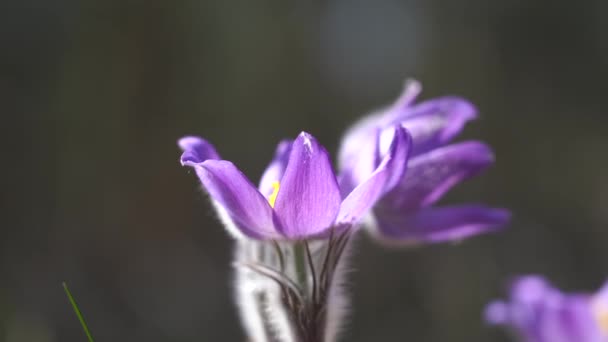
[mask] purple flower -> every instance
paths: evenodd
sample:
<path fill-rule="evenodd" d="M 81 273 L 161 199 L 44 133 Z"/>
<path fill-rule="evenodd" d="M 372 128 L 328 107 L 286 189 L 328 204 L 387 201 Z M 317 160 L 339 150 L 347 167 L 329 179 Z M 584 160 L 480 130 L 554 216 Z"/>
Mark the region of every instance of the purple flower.
<path fill-rule="evenodd" d="M 325 236 L 331 227 L 344 228 L 356 223 L 374 205 L 377 200 L 394 186 L 393 180 L 401 177 L 409 154 L 410 138 L 405 129 L 398 125 L 393 128 L 393 134 L 388 151 L 359 184 L 342 195 L 327 152 L 312 135 L 303 132 L 293 142 L 283 141 L 277 147 L 274 158 L 264 173 L 257 189 L 233 163 L 221 159 L 213 146 L 200 137 L 183 137 L 178 143 L 182 150 L 181 163 L 194 169 L 220 215 L 234 234 L 260 240 L 295 240 Z"/>
<path fill-rule="evenodd" d="M 178 142 L 182 150 L 181 163 L 194 169 L 228 230 L 237 238 L 234 257 L 235 275 L 235 295 L 243 324 L 251 341 L 333 341 L 340 332 L 345 317 L 348 300 L 342 288 L 351 235 L 354 231 L 349 228 L 356 224 L 384 194 L 392 190 L 403 174 L 411 146 L 410 134 L 400 125 L 394 125 L 386 152 L 371 172 L 356 186 L 345 192 L 341 191 L 326 151 L 310 134 L 302 133 L 293 141 L 282 141 L 278 146 L 273 159 L 262 176 L 257 188 L 231 162 L 221 159 L 213 146 L 200 137 L 184 137 Z"/>
<path fill-rule="evenodd" d="M 374 207 L 370 227 L 375 236 L 381 240 L 393 244 L 402 244 L 426 242 L 438 242 L 461 239 L 477 234 L 498 229 L 510 219 L 508 210 L 487 207 L 480 204 L 471 204 L 436 207 L 432 206 L 455 185 L 478 174 L 490 166 L 494 159 L 491 149 L 484 143 L 477 141 L 468 141 L 447 145 L 461 130 L 466 123 L 476 117 L 476 111 L 472 104 L 461 98 L 449 96 L 414 104 L 414 100 L 420 91 L 420 83 L 411 81 L 394 104 L 361 120 L 352 127 L 344 136 L 339 154 L 339 162 L 343 175 L 340 181 L 342 191 L 346 193 L 363 182 L 373 171 L 386 153 L 393 134 L 392 129 L 386 129 L 397 125 L 406 128 L 411 135 L 413 143 L 407 166 L 407 173 L 400 173 L 401 177 L 390 180 L 393 190 L 386 193 Z"/>
<path fill-rule="evenodd" d="M 544 278 L 537 276 L 527 276 L 517 279 L 512 285 L 510 291 L 510 302 L 496 301 L 489 304 L 486 309 L 485 320 L 492 324 L 509 326 L 522 342 L 608 342 L 608 283 L 596 294 L 582 294 L 578 293 L 566 294 L 551 286 Z"/>

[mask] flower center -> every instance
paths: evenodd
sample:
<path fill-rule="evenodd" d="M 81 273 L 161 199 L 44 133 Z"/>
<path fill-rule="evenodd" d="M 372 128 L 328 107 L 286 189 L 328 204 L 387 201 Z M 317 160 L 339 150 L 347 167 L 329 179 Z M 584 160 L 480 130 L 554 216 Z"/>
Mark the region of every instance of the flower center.
<path fill-rule="evenodd" d="M 607 305 L 599 300 L 594 300 L 592 303 L 592 309 L 595 320 L 603 334 L 608 335 L 608 305 Z"/>
<path fill-rule="evenodd" d="M 274 208 L 275 203 L 280 187 L 280 182 L 278 181 L 276 181 L 272 183 L 273 190 L 272 194 L 268 197 L 268 201 L 271 207 Z"/>

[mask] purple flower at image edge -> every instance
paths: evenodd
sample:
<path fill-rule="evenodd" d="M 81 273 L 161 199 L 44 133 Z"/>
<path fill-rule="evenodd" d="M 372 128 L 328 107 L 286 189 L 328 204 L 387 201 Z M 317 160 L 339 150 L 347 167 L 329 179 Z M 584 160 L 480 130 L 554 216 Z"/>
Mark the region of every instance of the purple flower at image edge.
<path fill-rule="evenodd" d="M 261 240 L 296 240 L 323 237 L 332 228 L 345 229 L 355 224 L 376 202 L 382 195 L 391 190 L 392 179 L 401 178 L 409 154 L 411 142 L 408 132 L 400 126 L 395 126 L 388 152 L 360 184 L 346 191 L 340 189 L 327 152 L 312 135 L 303 132 L 292 142 L 283 140 L 278 146 L 273 159 L 262 176 L 258 187 L 254 186 L 244 174 L 230 161 L 222 160 L 212 145 L 202 138 L 190 136 L 180 139 L 178 144 L 184 152 L 180 158 L 182 165 L 192 167 L 206 190 L 229 231 L 237 237 L 246 237 Z"/>
<path fill-rule="evenodd" d="M 343 176 L 340 180 L 341 188 L 347 191 L 355 187 L 366 179 L 387 152 L 393 134 L 391 126 L 397 125 L 407 129 L 412 138 L 412 149 L 407 164 L 407 170 L 400 179 L 392 179 L 391 190 L 385 193 L 375 206 L 368 226 L 375 237 L 389 244 L 402 245 L 460 240 L 470 236 L 499 229 L 510 220 L 509 210 L 489 207 L 481 204 L 470 204 L 435 207 L 435 203 L 456 184 L 480 174 L 494 162 L 493 153 L 487 145 L 478 141 L 470 141 L 448 144 L 462 129 L 468 121 L 476 118 L 476 110 L 470 102 L 459 97 L 447 96 L 413 104 L 421 88 L 419 82 L 411 81 L 406 84 L 404 92 L 393 104 L 364 118 L 350 128 L 343 138 L 338 156 Z"/>
<path fill-rule="evenodd" d="M 515 280 L 510 287 L 510 301 L 504 301 L 497 300 L 487 306 L 485 312 L 485 319 L 489 324 L 507 326 L 521 341 L 530 342 L 608 342 L 608 282 L 596 294 L 570 293 L 564 293 L 554 287 L 541 276 L 525 276 Z"/>

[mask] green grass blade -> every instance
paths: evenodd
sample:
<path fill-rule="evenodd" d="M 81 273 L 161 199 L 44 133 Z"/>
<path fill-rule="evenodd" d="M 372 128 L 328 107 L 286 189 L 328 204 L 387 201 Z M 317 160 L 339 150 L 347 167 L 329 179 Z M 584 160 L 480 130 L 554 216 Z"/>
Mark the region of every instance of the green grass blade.
<path fill-rule="evenodd" d="M 87 337 L 89 342 L 94 342 L 94 340 L 89 330 L 85 320 L 79 308 L 66 283 L 64 281 L 63 283 L 63 287 L 66 294 L 72 306 L 74 311 L 77 316 L 82 327 Z"/>

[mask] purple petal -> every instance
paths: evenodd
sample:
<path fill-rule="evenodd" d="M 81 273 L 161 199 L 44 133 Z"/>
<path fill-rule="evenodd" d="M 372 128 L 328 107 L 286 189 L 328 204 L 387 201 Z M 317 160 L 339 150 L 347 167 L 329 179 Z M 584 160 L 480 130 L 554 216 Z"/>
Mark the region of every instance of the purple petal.
<path fill-rule="evenodd" d="M 529 305 L 537 304 L 539 302 L 543 300 L 547 293 L 555 291 L 551 284 L 542 276 L 530 275 L 529 276 L 517 277 L 510 286 L 511 298 L 518 303 Z"/>
<path fill-rule="evenodd" d="M 540 322 L 543 318 L 548 306 L 555 307 L 555 303 L 561 300 L 563 294 L 553 287 L 544 277 L 533 275 L 515 278 L 510 287 L 510 293 L 511 301 L 509 305 L 510 311 L 509 319 L 508 323 L 520 330 L 521 334 L 531 340 L 537 340 L 542 341 L 542 328 Z"/>
<path fill-rule="evenodd" d="M 414 142 L 413 156 L 420 154 L 447 143 L 460 132 L 466 123 L 476 117 L 476 109 L 470 102 L 464 99 L 456 97 L 445 97 L 437 99 L 431 100 L 419 104 L 405 111 L 398 117 L 402 125 L 409 130 Z"/>
<path fill-rule="evenodd" d="M 479 142 L 464 142 L 439 148 L 411 159 L 408 164 L 407 174 L 398 186 L 382 201 L 384 205 L 393 208 L 398 208 L 403 211 L 409 211 L 428 206 L 436 202 L 452 187 L 462 181 L 478 174 L 493 163 L 493 154 L 487 145 Z"/>
<path fill-rule="evenodd" d="M 201 163 L 209 159 L 221 159 L 219 155 L 212 144 L 211 144 L 204 139 L 196 136 L 187 136 L 178 140 L 178 145 L 183 152 L 180 158 L 181 166 L 192 166 L 197 163 Z M 203 177 L 203 170 L 198 167 L 194 167 L 195 172 L 199 178 Z"/>
<path fill-rule="evenodd" d="M 338 160 L 341 167 L 348 165 L 349 160 L 356 158 L 362 147 L 369 143 L 373 137 L 373 130 L 382 129 L 400 123 L 409 130 L 414 142 L 414 150 L 412 155 L 417 155 L 447 143 L 460 132 L 465 124 L 476 117 L 476 109 L 472 103 L 462 98 L 454 96 L 448 96 L 426 101 L 413 106 L 414 100 L 421 90 L 420 84 L 416 81 L 409 81 L 400 97 L 391 105 L 375 112 L 363 118 L 351 126 L 343 137 L 338 155 Z"/>
<path fill-rule="evenodd" d="M 421 91 L 421 84 L 417 81 L 413 79 L 408 79 L 401 94 L 391 106 L 377 111 L 364 117 L 351 126 L 344 135 L 341 140 L 340 148 L 338 154 L 338 163 L 341 168 L 352 164 L 352 160 L 358 160 L 362 150 L 375 143 L 378 138 L 377 131 L 381 129 L 391 127 L 400 121 L 402 113 L 408 110 L 410 106 Z M 373 167 L 370 172 L 367 176 L 372 173 Z M 374 151 L 377 149 L 372 146 Z"/>
<path fill-rule="evenodd" d="M 340 207 L 340 211 L 336 221 L 338 225 L 343 224 L 351 224 L 357 222 L 375 204 L 378 199 L 397 184 L 403 176 L 406 168 L 407 160 L 411 144 L 411 139 L 406 130 L 399 126 L 397 126 L 393 135 L 393 141 L 391 145 L 389 153 L 385 156 L 376 170 L 363 182 L 359 185 L 345 198 Z"/>
<path fill-rule="evenodd" d="M 597 310 L 601 309 L 601 311 L 606 313 L 607 316 L 608 314 L 608 282 L 605 282 L 601 289 L 594 294 L 593 299 L 594 305 L 597 305 Z"/>
<path fill-rule="evenodd" d="M 277 146 L 273 159 L 262 175 L 260 182 L 259 189 L 262 194 L 267 197 L 273 193 L 274 189 L 272 184 L 281 180 L 286 169 L 291 149 L 292 141 L 290 140 L 282 140 Z"/>
<path fill-rule="evenodd" d="M 420 82 L 414 79 L 407 79 L 404 86 L 403 90 L 401 94 L 394 103 L 392 107 L 396 109 L 401 109 L 408 108 L 415 101 L 416 97 L 420 94 L 422 90 L 422 86 Z"/>
<path fill-rule="evenodd" d="M 605 282 L 601 289 L 592 296 L 590 298 L 591 307 L 596 320 L 601 322 L 600 327 L 605 333 L 607 329 L 608 331 L 608 326 L 606 326 L 608 315 L 608 282 Z"/>
<path fill-rule="evenodd" d="M 261 239 L 278 237 L 274 223 L 273 212 L 267 200 L 241 172 L 231 162 L 223 160 L 207 160 L 202 163 L 195 163 L 187 160 L 184 164 L 195 168 L 201 181 L 213 200 L 225 209 L 239 229 L 247 236 Z"/>
<path fill-rule="evenodd" d="M 275 204 L 275 211 L 281 222 L 282 232 L 286 237 L 294 239 L 307 237 L 319 234 L 331 227 L 340 207 L 341 197 L 337 182 L 331 166 L 328 154 L 315 138 L 303 131 L 293 143 L 287 167 L 281 182 Z"/>
<path fill-rule="evenodd" d="M 389 106 L 388 106 L 376 112 L 378 113 L 377 122 L 383 127 L 387 127 L 395 124 L 411 114 L 411 110 L 414 102 L 422 90 L 422 85 L 417 80 L 410 79 L 406 80 L 404 88 L 398 98 Z"/>
<path fill-rule="evenodd" d="M 380 131 L 378 130 L 374 130 L 374 137 L 370 139 L 368 143 L 361 146 L 357 153 L 356 158 L 352 158 L 348 161 L 349 165 L 344 165 L 338 179 L 342 196 L 345 197 L 352 192 L 355 187 L 363 182 L 370 177 L 379 164 L 378 142 Z"/>
<path fill-rule="evenodd" d="M 353 165 L 360 157 L 361 151 L 369 149 L 373 151 L 377 150 L 376 146 L 372 146 L 378 142 L 378 132 L 383 128 L 379 121 L 382 114 L 372 114 L 361 119 L 354 124 L 349 128 L 341 139 L 338 154 L 338 164 L 341 169 L 342 170 Z"/>
<path fill-rule="evenodd" d="M 564 295 L 560 294 L 553 297 L 549 296 L 544 305 L 535 329 L 538 333 L 540 341 L 553 342 L 568 342 L 572 341 L 599 342 L 605 341 L 590 308 L 589 302 L 587 297 L 582 295 Z"/>
<path fill-rule="evenodd" d="M 516 278 L 512 283 L 510 287 L 510 299 L 508 302 L 498 301 L 493 302 L 486 307 L 485 316 L 487 322 L 491 324 L 499 324 L 512 326 L 517 329 L 520 335 L 525 336 L 528 340 L 537 341 L 539 337 L 538 324 L 539 319 L 546 301 L 551 297 L 555 298 L 555 295 L 560 295 L 545 279 L 539 276 L 526 276 Z"/>
<path fill-rule="evenodd" d="M 183 153 L 180 159 L 183 166 L 187 162 L 200 163 L 208 159 L 221 159 L 219 155 L 215 149 L 212 144 L 203 139 L 199 137 L 193 136 L 187 136 L 178 140 L 178 146 L 182 149 Z"/>
<path fill-rule="evenodd" d="M 479 205 L 462 205 L 457 206 L 423 209 L 409 215 L 400 215 L 400 213 L 393 213 L 389 215 L 377 214 L 378 225 L 377 229 L 382 238 L 406 242 L 428 242 L 432 243 L 439 242 L 459 240 L 478 234 L 497 230 L 509 221 L 511 215 L 507 210 L 491 208 Z"/>
<path fill-rule="evenodd" d="M 484 311 L 484 319 L 487 323 L 498 325 L 503 324 L 507 324 L 510 318 L 509 315 L 509 308 L 510 310 L 509 304 L 499 300 L 491 302 L 487 305 Z"/>
<path fill-rule="evenodd" d="M 389 155 L 393 161 L 390 167 L 390 175 L 385 188 L 385 193 L 396 187 L 404 178 L 408 165 L 408 161 L 411 151 L 413 142 L 408 130 L 399 125 L 395 125 L 392 129 L 383 131 L 380 138 L 379 149 L 380 155 L 384 156 Z M 386 142 L 388 137 L 390 140 L 390 145 Z M 388 148 L 382 146 L 387 144 Z"/>

